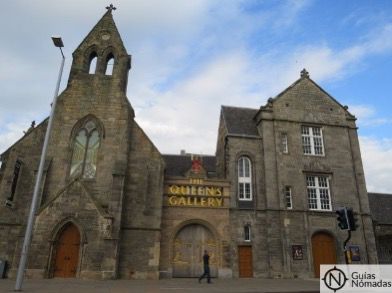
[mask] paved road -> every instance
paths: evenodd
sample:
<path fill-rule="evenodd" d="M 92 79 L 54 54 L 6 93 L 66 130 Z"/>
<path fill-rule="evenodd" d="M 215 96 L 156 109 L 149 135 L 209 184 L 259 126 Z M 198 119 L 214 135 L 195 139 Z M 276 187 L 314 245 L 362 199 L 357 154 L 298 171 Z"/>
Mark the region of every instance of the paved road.
<path fill-rule="evenodd" d="M 114 280 L 100 281 L 73 279 L 45 279 L 43 280 L 25 280 L 22 288 L 23 292 L 40 293 L 103 293 L 131 292 L 134 293 L 156 293 L 160 292 L 167 293 L 196 293 L 200 292 L 207 293 L 221 292 L 230 293 L 279 292 L 319 292 L 319 283 L 318 279 L 306 280 L 295 279 L 291 280 L 285 279 L 214 279 L 212 284 L 203 283 L 199 284 L 197 279 L 175 279 L 153 280 Z M 0 292 L 14 292 L 15 281 L 7 279 L 0 279 Z"/>

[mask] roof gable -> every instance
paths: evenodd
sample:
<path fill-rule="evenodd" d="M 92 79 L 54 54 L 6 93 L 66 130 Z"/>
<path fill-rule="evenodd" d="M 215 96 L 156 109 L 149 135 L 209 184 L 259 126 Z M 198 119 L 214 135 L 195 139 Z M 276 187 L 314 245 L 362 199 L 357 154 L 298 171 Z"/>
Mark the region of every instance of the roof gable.
<path fill-rule="evenodd" d="M 236 107 L 222 106 L 221 110 L 221 114 L 223 118 L 228 134 L 235 135 L 256 136 L 260 136 L 257 129 L 256 122 L 254 118 L 258 111 L 257 109 L 244 108 Z"/>
<path fill-rule="evenodd" d="M 127 55 L 127 53 L 119 32 L 113 18 L 111 9 L 109 9 L 96 24 L 90 31 L 87 35 L 75 50 L 73 54 L 75 55 L 78 51 L 83 51 L 87 48 L 92 46 L 97 45 L 102 43 L 102 47 L 104 48 L 111 44 L 115 44 L 117 50 L 118 48 L 120 52 L 117 52 L 117 54 L 122 55 Z"/>
<path fill-rule="evenodd" d="M 270 98 L 265 106 L 261 107 L 259 113 L 265 111 L 273 112 L 273 117 L 276 119 L 298 121 L 312 123 L 316 123 L 340 125 L 346 125 L 348 120 L 355 121 L 355 117 L 348 112 L 347 107 L 342 105 L 334 98 L 310 78 L 307 70 L 302 70 L 300 78 L 274 98 Z"/>

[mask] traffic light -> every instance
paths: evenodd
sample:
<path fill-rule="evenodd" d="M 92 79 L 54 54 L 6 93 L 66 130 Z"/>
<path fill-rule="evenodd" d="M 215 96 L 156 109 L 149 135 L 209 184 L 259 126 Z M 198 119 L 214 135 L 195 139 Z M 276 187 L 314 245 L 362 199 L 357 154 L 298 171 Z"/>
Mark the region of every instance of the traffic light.
<path fill-rule="evenodd" d="M 342 208 L 337 210 L 336 209 L 336 214 L 338 215 L 337 219 L 339 228 L 343 230 L 349 230 L 349 225 L 347 213 L 347 208 Z"/>
<path fill-rule="evenodd" d="M 349 229 L 351 231 L 355 231 L 358 227 L 357 220 L 356 216 L 355 216 L 352 208 L 348 208 L 347 211 L 347 217 Z"/>

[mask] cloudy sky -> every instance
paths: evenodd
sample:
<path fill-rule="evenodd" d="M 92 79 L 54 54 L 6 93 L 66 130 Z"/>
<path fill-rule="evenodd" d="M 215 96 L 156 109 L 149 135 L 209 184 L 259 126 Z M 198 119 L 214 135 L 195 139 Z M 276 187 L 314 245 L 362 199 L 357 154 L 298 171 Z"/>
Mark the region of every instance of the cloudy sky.
<path fill-rule="evenodd" d="M 228 105 L 257 108 L 299 78 L 299 73 L 304 67 L 308 70 L 312 79 L 350 110 L 357 117 L 363 161 L 369 191 L 392 193 L 392 163 L 388 160 L 392 159 L 392 3 L 388 0 L 369 1 L 349 0 L 259 1 L 170 0 L 112 1 L 117 8 L 113 15 L 128 52 L 133 56 L 127 95 L 136 112 L 136 119 L 162 153 L 178 153 L 182 148 L 194 153 L 214 154 L 215 150 L 220 105 Z M 109 2 L 100 0 L 34 1 L 3 1 L 0 13 L 1 40 L 0 45 L 0 154 L 21 137 L 33 119 L 40 123 L 49 113 L 60 62 L 60 54 L 52 44 L 50 36 L 61 35 L 65 44 L 66 64 L 61 89 L 66 85 L 73 51 L 104 13 Z"/>

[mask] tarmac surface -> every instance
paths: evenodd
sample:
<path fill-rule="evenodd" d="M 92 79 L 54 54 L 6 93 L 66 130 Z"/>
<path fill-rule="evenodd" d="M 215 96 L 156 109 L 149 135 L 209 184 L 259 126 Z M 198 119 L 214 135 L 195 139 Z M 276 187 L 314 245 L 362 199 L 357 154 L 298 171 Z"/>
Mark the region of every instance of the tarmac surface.
<path fill-rule="evenodd" d="M 74 279 L 58 279 L 24 280 L 22 288 L 22 292 L 41 293 L 85 293 L 115 293 L 119 292 L 146 293 L 156 293 L 160 292 L 169 293 L 196 293 L 200 292 L 207 293 L 222 292 L 229 293 L 233 292 L 244 293 L 291 292 L 302 293 L 319 292 L 319 279 L 299 280 L 301 279 L 258 279 L 254 278 L 250 279 L 212 279 L 212 284 L 207 284 L 205 280 L 199 284 L 197 279 L 179 278 L 173 279 L 151 280 L 108 280 L 102 281 Z M 0 279 L 0 292 L 14 292 L 15 280 L 9 279 Z"/>

